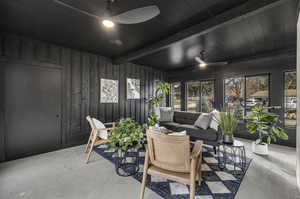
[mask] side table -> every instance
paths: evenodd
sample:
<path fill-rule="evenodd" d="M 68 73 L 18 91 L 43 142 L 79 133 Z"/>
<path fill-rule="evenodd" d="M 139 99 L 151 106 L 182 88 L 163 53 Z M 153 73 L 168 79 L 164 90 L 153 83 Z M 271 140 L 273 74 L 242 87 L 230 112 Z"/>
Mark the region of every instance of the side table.
<path fill-rule="evenodd" d="M 222 169 L 227 168 L 226 164 L 232 163 L 234 167 L 234 172 L 237 173 L 237 168 L 240 168 L 243 173 L 246 169 L 246 153 L 244 145 L 242 142 L 236 140 L 235 139 L 233 144 L 230 144 L 224 143 L 221 141 L 218 147 L 218 167 Z M 222 154 L 223 156 L 221 157 L 220 155 Z"/>

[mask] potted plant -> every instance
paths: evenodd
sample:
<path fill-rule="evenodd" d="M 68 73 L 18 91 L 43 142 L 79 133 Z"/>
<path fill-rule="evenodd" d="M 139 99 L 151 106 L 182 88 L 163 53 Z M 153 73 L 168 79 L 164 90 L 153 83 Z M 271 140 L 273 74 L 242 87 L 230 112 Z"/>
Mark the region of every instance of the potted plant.
<path fill-rule="evenodd" d="M 232 144 L 234 140 L 234 131 L 235 131 L 238 124 L 238 120 L 236 112 L 233 111 L 228 108 L 224 111 L 220 112 L 220 116 L 218 119 L 219 126 L 222 132 L 223 136 L 223 142 L 227 144 Z"/>
<path fill-rule="evenodd" d="M 144 127 L 140 125 L 136 122 L 130 118 L 122 118 L 117 122 L 116 126 L 109 137 L 109 146 L 108 150 L 111 152 L 115 152 L 115 158 L 116 170 L 117 174 L 123 176 L 127 176 L 135 174 L 139 170 L 138 157 L 138 150 L 143 146 L 144 140 Z M 131 159 L 130 162 L 126 160 Z M 132 154 L 136 154 L 133 157 Z M 131 149 L 136 149 L 134 150 Z"/>
<path fill-rule="evenodd" d="M 162 103 L 164 99 L 169 92 L 171 87 L 169 82 L 159 81 L 156 85 L 156 90 L 155 88 L 154 96 L 152 97 L 147 101 L 150 107 L 151 111 L 151 113 L 148 119 L 147 125 L 148 127 L 155 126 L 158 124 L 158 115 L 157 115 L 155 110 L 157 110 L 160 103 Z"/>
<path fill-rule="evenodd" d="M 247 116 L 247 120 L 248 122 L 246 126 L 247 130 L 250 134 L 258 133 L 259 137 L 257 140 L 252 143 L 252 149 L 254 153 L 262 155 L 267 155 L 268 153 L 268 145 L 271 144 L 272 140 L 275 141 L 278 139 L 288 140 L 288 136 L 285 132 L 283 128 L 282 128 L 278 125 L 281 121 L 279 119 L 279 115 L 278 115 L 274 113 L 266 112 L 267 108 L 262 106 L 255 106 L 251 108 L 251 113 Z"/>

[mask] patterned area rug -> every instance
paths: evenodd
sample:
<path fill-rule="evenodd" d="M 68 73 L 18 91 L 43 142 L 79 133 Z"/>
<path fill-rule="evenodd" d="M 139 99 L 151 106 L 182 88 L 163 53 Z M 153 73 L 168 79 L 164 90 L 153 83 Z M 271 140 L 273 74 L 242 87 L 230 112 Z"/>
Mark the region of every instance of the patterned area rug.
<path fill-rule="evenodd" d="M 203 180 L 201 185 L 197 185 L 196 190 L 196 199 L 233 199 L 235 196 L 246 172 L 250 165 L 251 159 L 247 158 L 246 161 L 246 168 L 244 173 L 239 169 L 237 169 L 237 172 L 234 172 L 234 167 L 232 161 L 228 161 L 225 169 L 220 169 L 218 166 L 218 160 L 211 147 L 205 145 L 203 149 L 202 174 Z M 148 177 L 147 187 L 154 191 L 163 198 L 168 199 L 189 199 L 189 186 L 171 181 L 160 178 L 154 177 Z M 102 156 L 110 161 L 114 161 L 114 153 L 108 152 L 106 151 L 107 147 L 106 145 L 101 145 L 94 150 Z M 139 163 L 140 169 L 138 173 L 131 177 L 133 177 L 140 182 L 142 181 L 143 169 L 144 157 L 145 153 L 142 149 L 138 152 L 139 154 Z M 229 155 L 229 159 L 233 159 L 230 153 Z"/>

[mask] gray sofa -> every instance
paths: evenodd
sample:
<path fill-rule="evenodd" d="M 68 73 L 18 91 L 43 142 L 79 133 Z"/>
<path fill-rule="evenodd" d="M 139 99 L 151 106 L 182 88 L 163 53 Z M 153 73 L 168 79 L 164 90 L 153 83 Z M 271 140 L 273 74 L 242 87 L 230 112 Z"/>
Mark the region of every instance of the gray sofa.
<path fill-rule="evenodd" d="M 175 131 L 181 131 L 186 130 L 192 141 L 198 140 L 202 140 L 206 144 L 217 146 L 219 141 L 221 137 L 221 133 L 211 128 L 209 128 L 206 130 L 194 126 L 194 123 L 197 119 L 201 113 L 186 112 L 180 111 L 175 111 L 174 114 L 173 122 L 159 122 L 160 126 L 164 126 L 168 129 Z"/>

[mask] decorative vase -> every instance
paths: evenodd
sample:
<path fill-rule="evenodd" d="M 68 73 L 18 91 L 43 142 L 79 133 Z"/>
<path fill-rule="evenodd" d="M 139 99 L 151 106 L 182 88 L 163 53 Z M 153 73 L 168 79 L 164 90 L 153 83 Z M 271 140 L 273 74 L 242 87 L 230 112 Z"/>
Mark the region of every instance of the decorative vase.
<path fill-rule="evenodd" d="M 233 144 L 234 140 L 233 134 L 224 134 L 223 137 L 223 143 L 228 144 Z"/>
<path fill-rule="evenodd" d="M 257 154 L 262 155 L 268 155 L 268 144 L 264 143 L 260 144 L 256 144 L 256 143 L 254 140 L 252 143 L 252 151 Z"/>

